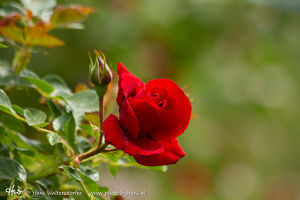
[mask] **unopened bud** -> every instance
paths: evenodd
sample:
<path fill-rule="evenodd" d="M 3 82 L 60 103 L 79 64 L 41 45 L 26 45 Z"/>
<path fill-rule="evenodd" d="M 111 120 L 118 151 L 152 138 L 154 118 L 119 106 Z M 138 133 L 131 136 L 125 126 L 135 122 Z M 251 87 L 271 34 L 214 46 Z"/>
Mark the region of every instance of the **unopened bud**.
<path fill-rule="evenodd" d="M 80 166 L 80 161 L 78 156 L 76 156 L 76 158 L 74 160 L 72 164 L 74 168 L 79 168 Z"/>
<path fill-rule="evenodd" d="M 95 50 L 96 58 L 94 63 L 92 59 L 90 56 L 91 61 L 90 66 L 90 80 L 92 84 L 93 84 L 98 95 L 102 97 L 106 93 L 108 85 L 111 82 L 112 78 L 112 73 L 109 67 L 106 62 L 105 57 L 103 54 Z"/>

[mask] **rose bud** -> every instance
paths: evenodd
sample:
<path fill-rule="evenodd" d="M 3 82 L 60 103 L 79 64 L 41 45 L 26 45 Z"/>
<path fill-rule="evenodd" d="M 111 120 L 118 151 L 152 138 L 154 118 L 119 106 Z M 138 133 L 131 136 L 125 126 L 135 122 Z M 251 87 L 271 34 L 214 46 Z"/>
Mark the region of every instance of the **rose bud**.
<path fill-rule="evenodd" d="M 132 74 L 119 62 L 118 68 L 119 80 L 118 87 L 119 85 L 118 95 L 116 100 L 119 107 L 119 119 L 114 115 L 111 114 L 104 122 L 103 126 L 105 133 L 105 138 L 106 142 L 113 145 L 118 149 L 122 150 L 131 156 L 140 164 L 148 166 L 156 166 L 173 164 L 186 155 L 178 142 L 177 137 L 184 133 L 190 121 L 192 107 L 189 99 L 181 88 L 174 82 L 168 79 L 160 79 L 152 80 L 145 84 L 138 78 Z"/>
<path fill-rule="evenodd" d="M 93 84 L 98 95 L 102 97 L 106 93 L 108 85 L 111 82 L 112 78 L 112 73 L 109 67 L 106 62 L 105 57 L 101 52 L 101 54 L 97 51 L 95 51 L 96 57 L 95 61 L 94 63 L 91 57 L 90 58 L 91 61 L 90 66 L 90 82 Z"/>
<path fill-rule="evenodd" d="M 74 168 L 79 168 L 80 166 L 80 161 L 77 155 L 72 164 Z"/>

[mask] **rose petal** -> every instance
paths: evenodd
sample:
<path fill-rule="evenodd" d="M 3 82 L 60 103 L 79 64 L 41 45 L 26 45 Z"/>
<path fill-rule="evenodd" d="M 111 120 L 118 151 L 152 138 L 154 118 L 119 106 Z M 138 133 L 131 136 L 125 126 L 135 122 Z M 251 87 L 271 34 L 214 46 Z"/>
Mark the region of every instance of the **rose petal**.
<path fill-rule="evenodd" d="M 180 159 L 185 156 L 185 154 L 178 142 L 177 139 L 171 139 L 173 140 L 165 141 L 160 141 L 160 143 L 164 146 L 164 150 L 162 153 L 151 155 L 146 155 L 148 156 L 142 155 L 135 155 L 134 157 L 136 161 L 140 164 L 148 166 L 158 166 L 165 165 L 174 164 Z"/>
<path fill-rule="evenodd" d="M 163 146 L 157 142 L 147 138 L 140 138 L 136 140 L 129 138 L 120 126 L 119 120 L 118 120 L 116 116 L 112 115 L 110 115 L 104 122 L 103 126 L 105 133 L 105 141 L 110 144 L 111 144 L 127 153 L 128 154 L 133 156 L 138 154 L 141 155 L 148 155 L 160 153 L 164 150 Z"/>
<path fill-rule="evenodd" d="M 143 88 L 145 84 L 139 79 L 132 74 L 125 68 L 123 64 L 119 63 L 118 62 L 118 66 L 117 70 L 119 75 L 119 81 L 118 83 L 119 89 L 117 97 L 117 102 L 120 107 L 124 99 L 130 96 L 134 96 L 140 90 Z"/>
<path fill-rule="evenodd" d="M 152 131 L 157 128 L 160 119 L 159 118 L 161 111 L 161 109 L 148 102 L 148 100 L 144 99 L 130 98 L 129 101 L 134 112 L 137 118 L 139 125 L 139 134 L 146 136 L 146 134 L 151 132 Z"/>
<path fill-rule="evenodd" d="M 131 137 L 131 138 L 136 139 L 138 135 L 139 129 L 139 123 L 136 116 L 131 107 L 128 101 L 128 99 L 124 99 L 122 104 L 121 105 L 119 110 L 119 114 L 120 122 L 122 126 Z"/>
<path fill-rule="evenodd" d="M 119 62 L 117 68 L 118 75 L 120 75 L 124 73 L 128 73 L 131 74 L 121 62 Z"/>
<path fill-rule="evenodd" d="M 167 92 L 167 103 L 165 107 L 166 110 L 161 114 L 160 119 L 159 117 L 160 122 L 156 130 L 151 133 L 151 137 L 157 140 L 166 140 L 174 138 L 180 135 L 184 132 L 188 125 L 190 120 L 192 107 L 190 101 L 183 91 L 176 83 L 171 80 L 167 79 L 158 79 L 150 81 L 146 84 L 146 93 L 151 91 L 151 89 L 156 87 L 160 88 L 164 88 Z"/>

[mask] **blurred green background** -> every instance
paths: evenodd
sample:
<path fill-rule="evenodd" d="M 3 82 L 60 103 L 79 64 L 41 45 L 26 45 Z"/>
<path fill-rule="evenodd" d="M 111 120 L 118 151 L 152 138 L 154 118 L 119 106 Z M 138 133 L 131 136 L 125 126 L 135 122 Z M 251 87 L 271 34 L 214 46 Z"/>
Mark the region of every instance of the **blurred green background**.
<path fill-rule="evenodd" d="M 299 127 L 300 111 L 299 107 L 300 71 L 299 65 L 300 59 L 300 2 L 295 0 L 110 0 L 58 0 L 59 4 L 76 3 L 96 8 L 98 12 L 88 17 L 84 30 L 56 30 L 51 33 L 66 41 L 65 46 L 48 50 L 49 56 L 38 54 L 34 55 L 28 67 L 41 75 L 56 73 L 63 77 L 73 89 L 80 82 L 87 84 L 89 59 L 87 52 L 96 49 L 102 50 L 115 71 L 118 62 L 122 62 L 130 70 L 144 81 L 157 78 L 172 78 L 188 93 L 193 105 L 193 116 L 187 131 L 178 138 L 187 155 L 165 173 L 161 173 L 136 169 L 121 169 L 116 177 L 111 176 L 106 168 L 101 169 L 101 184 L 109 186 L 111 190 L 138 191 L 145 190 L 147 195 L 140 197 L 131 196 L 124 199 L 192 200 L 300 200 L 300 142 Z M 0 49 L 0 58 L 11 60 L 13 56 L 13 50 Z"/>

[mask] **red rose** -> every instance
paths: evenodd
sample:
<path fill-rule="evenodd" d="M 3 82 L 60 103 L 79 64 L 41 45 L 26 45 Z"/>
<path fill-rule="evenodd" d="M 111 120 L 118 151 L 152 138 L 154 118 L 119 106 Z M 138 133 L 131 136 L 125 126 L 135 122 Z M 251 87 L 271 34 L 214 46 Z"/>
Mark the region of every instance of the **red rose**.
<path fill-rule="evenodd" d="M 118 64 L 119 84 L 119 89 L 117 98 L 117 102 L 119 106 L 119 120 L 115 115 L 110 115 L 103 123 L 106 142 L 113 145 L 119 149 L 134 157 L 137 162 L 143 165 L 154 166 L 173 164 L 186 155 L 178 143 L 176 137 L 182 134 L 186 129 L 189 123 L 191 114 L 191 105 L 188 98 L 177 84 L 170 80 L 164 79 L 151 80 L 146 84 L 132 74 L 120 63 Z"/>

